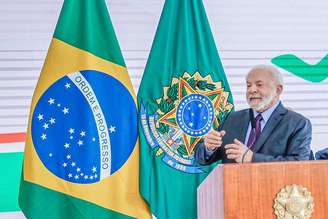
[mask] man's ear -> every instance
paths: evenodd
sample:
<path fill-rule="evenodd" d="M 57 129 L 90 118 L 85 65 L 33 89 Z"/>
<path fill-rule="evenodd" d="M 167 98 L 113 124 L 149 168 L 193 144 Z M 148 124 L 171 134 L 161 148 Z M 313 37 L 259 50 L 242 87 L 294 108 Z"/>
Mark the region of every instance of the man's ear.
<path fill-rule="evenodd" d="M 278 85 L 276 89 L 278 95 L 282 95 L 281 94 L 283 91 L 283 86 L 282 85 Z"/>

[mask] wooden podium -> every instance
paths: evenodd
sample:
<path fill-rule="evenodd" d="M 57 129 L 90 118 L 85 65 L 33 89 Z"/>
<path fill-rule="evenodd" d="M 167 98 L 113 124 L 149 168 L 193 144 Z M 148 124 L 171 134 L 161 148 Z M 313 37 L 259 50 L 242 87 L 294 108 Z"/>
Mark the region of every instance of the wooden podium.
<path fill-rule="evenodd" d="M 311 218 L 318 219 L 328 219 L 328 161 L 301 161 L 297 162 L 282 162 L 262 163 L 240 164 L 232 164 L 218 165 L 210 174 L 199 187 L 197 193 L 197 197 L 198 219 L 264 219 L 277 218 L 274 212 L 274 201 L 278 193 L 287 185 L 296 184 L 307 188 L 313 198 L 314 206 L 314 210 Z"/>

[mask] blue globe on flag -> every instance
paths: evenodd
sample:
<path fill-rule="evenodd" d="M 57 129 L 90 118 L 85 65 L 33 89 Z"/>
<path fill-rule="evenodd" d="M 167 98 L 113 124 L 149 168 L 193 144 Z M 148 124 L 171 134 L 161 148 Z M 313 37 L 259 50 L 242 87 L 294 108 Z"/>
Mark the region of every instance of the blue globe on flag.
<path fill-rule="evenodd" d="M 200 94 L 191 94 L 184 97 L 179 104 L 177 109 L 176 116 L 178 126 L 182 129 L 184 133 L 194 137 L 202 136 L 209 132 L 211 129 L 214 118 L 214 109 L 213 105 L 211 101 L 207 96 Z"/>
<path fill-rule="evenodd" d="M 124 85 L 112 76 L 98 71 L 91 70 L 87 70 L 69 74 L 53 83 L 41 97 L 37 103 L 33 113 L 32 122 L 32 138 L 34 146 L 39 157 L 42 162 L 51 173 L 67 181 L 84 184 L 97 182 L 112 175 L 122 167 L 129 157 L 135 146 L 137 138 L 137 111 L 135 103 L 131 95 Z"/>

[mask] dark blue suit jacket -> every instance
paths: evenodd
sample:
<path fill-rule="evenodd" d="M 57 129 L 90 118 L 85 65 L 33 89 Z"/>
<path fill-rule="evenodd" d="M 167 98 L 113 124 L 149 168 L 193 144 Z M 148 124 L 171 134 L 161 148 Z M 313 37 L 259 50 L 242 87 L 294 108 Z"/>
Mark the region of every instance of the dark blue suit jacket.
<path fill-rule="evenodd" d="M 252 162 L 286 161 L 299 160 L 308 160 L 310 155 L 310 147 L 312 136 L 312 128 L 311 123 L 308 119 L 293 111 L 287 109 L 280 103 L 274 111 L 267 122 L 259 138 L 251 149 L 254 153 Z M 250 120 L 249 111 L 248 109 L 231 113 L 219 129 L 226 131 L 223 141 L 222 146 L 217 149 L 211 156 L 207 157 L 203 143 L 199 143 L 195 153 L 195 157 L 199 164 L 204 165 L 210 164 L 218 160 L 222 159 L 223 163 L 234 163 L 235 161 L 227 158 L 224 147 L 224 145 L 232 143 L 235 138 L 244 143 L 245 141 L 246 134 Z"/>

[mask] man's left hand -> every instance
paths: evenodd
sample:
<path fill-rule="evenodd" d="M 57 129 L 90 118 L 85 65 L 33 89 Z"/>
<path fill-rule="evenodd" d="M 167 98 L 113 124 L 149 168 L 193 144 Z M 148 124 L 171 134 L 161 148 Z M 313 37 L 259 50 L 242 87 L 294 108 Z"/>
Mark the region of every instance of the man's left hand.
<path fill-rule="evenodd" d="M 226 152 L 227 156 L 228 159 L 232 159 L 236 161 L 238 163 L 243 163 L 241 162 L 247 163 L 252 161 L 253 153 L 251 150 L 248 150 L 248 147 L 235 138 L 233 143 L 225 145 Z M 244 159 L 242 161 L 244 153 L 245 154 Z"/>

